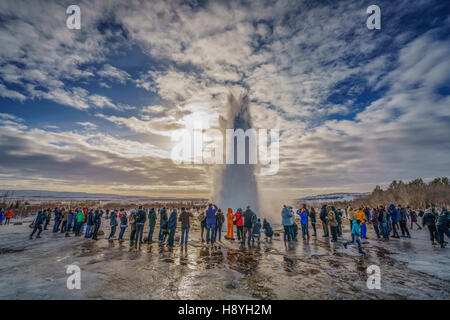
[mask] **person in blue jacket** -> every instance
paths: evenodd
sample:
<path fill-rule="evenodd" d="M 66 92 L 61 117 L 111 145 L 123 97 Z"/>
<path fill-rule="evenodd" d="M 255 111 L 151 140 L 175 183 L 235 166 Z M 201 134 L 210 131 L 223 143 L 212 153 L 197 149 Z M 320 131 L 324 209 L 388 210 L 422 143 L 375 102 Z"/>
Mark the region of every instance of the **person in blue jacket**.
<path fill-rule="evenodd" d="M 173 247 L 174 245 L 174 240 L 177 224 L 177 213 L 176 209 L 172 209 L 174 210 L 172 211 L 168 221 L 168 226 L 169 232 L 168 245 L 169 247 Z"/>
<path fill-rule="evenodd" d="M 286 205 L 284 205 L 281 213 L 282 217 L 282 224 L 284 228 L 284 241 L 291 241 L 291 229 L 292 223 L 291 218 L 294 216 Z"/>
<path fill-rule="evenodd" d="M 3 208 L 0 208 L 0 224 L 1 226 L 5 217 L 5 212 L 4 214 Z"/>
<path fill-rule="evenodd" d="M 392 227 L 393 237 L 398 238 L 400 238 L 400 236 L 398 232 L 399 214 L 398 210 L 395 206 L 394 204 L 390 204 L 389 207 L 389 212 L 391 217 Z"/>
<path fill-rule="evenodd" d="M 302 233 L 302 237 L 304 241 L 306 235 L 308 239 L 310 238 L 309 234 L 308 225 L 308 219 L 309 213 L 305 206 L 301 209 L 297 210 L 297 213 L 300 217 L 300 221 Z"/>
<path fill-rule="evenodd" d="M 352 235 L 352 241 L 349 241 L 345 243 L 343 243 L 344 247 L 347 248 L 347 245 L 356 242 L 358 245 L 358 250 L 360 254 L 365 255 L 365 253 L 362 249 L 362 246 L 360 238 L 361 236 L 361 222 L 358 218 L 358 220 L 353 220 L 352 223 L 351 233 Z"/>
<path fill-rule="evenodd" d="M 206 211 L 206 229 L 207 227 L 206 241 L 207 245 L 210 241 L 212 245 L 215 241 L 216 216 L 216 213 L 218 209 L 218 207 L 214 204 L 210 203 L 207 210 Z"/>

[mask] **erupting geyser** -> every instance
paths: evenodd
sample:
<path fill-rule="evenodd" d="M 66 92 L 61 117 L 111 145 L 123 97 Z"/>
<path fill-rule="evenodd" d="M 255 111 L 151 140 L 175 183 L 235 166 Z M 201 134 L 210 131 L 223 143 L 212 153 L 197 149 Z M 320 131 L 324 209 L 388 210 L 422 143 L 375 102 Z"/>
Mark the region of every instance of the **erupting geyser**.
<path fill-rule="evenodd" d="M 240 208 L 244 210 L 247 205 L 250 205 L 252 210 L 259 215 L 259 204 L 258 189 L 255 176 L 255 171 L 256 165 L 248 163 L 249 153 L 249 138 L 245 139 L 246 148 L 245 164 L 237 164 L 237 138 L 235 137 L 234 143 L 230 143 L 226 148 L 234 148 L 234 159 L 234 163 L 221 166 L 218 170 L 218 184 L 213 186 L 214 190 L 214 199 L 222 209 L 226 212 L 228 207 L 235 209 Z M 223 130 L 228 129 L 241 129 L 245 131 L 252 127 L 251 117 L 249 111 L 249 100 L 247 95 L 245 94 L 236 99 L 231 93 L 228 97 L 228 112 L 227 119 L 223 120 L 221 125 Z M 233 150 L 226 150 L 226 155 L 233 151 Z"/>

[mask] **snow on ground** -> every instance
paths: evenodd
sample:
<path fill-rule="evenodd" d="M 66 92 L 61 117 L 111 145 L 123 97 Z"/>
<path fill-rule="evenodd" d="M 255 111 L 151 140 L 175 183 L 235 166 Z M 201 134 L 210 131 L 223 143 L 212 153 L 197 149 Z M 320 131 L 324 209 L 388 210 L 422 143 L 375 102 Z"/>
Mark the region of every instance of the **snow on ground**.
<path fill-rule="evenodd" d="M 201 243 L 198 223 L 194 222 L 190 235 L 191 241 L 186 251 L 177 246 L 171 250 L 155 242 L 130 248 L 128 241 L 121 244 L 116 240 L 111 243 L 105 239 L 109 233 L 108 220 L 103 220 L 102 227 L 106 234 L 97 241 L 80 237 L 65 237 L 61 233 L 54 234 L 50 230 L 43 232 L 41 239 L 28 240 L 29 224 L 0 226 L 0 299 L 450 299 L 450 255 L 449 250 L 431 246 L 426 230 L 412 230 L 412 239 L 393 240 L 387 243 L 376 240 L 370 226 L 369 239 L 363 242 L 366 257 L 358 255 L 356 246 L 345 249 L 339 244 L 334 244 L 322 237 L 322 229 L 318 230 L 318 236 L 306 241 L 299 238 L 298 242 L 285 246 L 280 232 L 271 243 L 263 241 L 260 245 L 242 246 L 235 241 L 222 240 L 213 248 Z M 66 284 L 67 278 L 66 267 L 70 263 L 81 267 L 81 290 L 68 290 Z M 374 263 L 381 268 L 381 290 L 368 289 L 366 268 Z M 349 239 L 348 228 L 346 224 L 343 239 Z M 129 228 L 125 235 L 129 238 Z M 157 227 L 155 235 L 160 231 Z M 145 229 L 148 233 L 148 224 Z"/>

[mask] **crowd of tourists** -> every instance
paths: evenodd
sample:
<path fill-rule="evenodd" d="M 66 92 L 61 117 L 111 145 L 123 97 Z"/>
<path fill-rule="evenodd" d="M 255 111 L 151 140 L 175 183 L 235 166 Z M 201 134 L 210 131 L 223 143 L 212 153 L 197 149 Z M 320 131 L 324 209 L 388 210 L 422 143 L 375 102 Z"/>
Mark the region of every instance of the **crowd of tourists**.
<path fill-rule="evenodd" d="M 77 236 L 98 240 L 102 220 L 106 220 L 110 227 L 108 241 L 116 240 L 116 232 L 119 228 L 117 240 L 123 243 L 126 230 L 130 229 L 130 245 L 134 245 L 153 242 L 155 227 L 159 220 L 159 233 L 156 240 L 172 248 L 175 244 L 175 239 L 178 223 L 180 227 L 179 246 L 187 246 L 191 227 L 191 218 L 195 217 L 199 221 L 201 241 L 213 245 L 218 241 L 222 241 L 222 230 L 227 229 L 223 239 L 251 244 L 261 241 L 263 231 L 266 240 L 271 241 L 274 233 L 268 220 L 259 218 L 248 205 L 245 210 L 228 208 L 226 214 L 214 204 L 210 203 L 207 207 L 185 208 L 143 208 L 143 206 L 128 211 L 123 208 L 119 210 L 84 208 L 67 209 L 63 207 L 40 209 L 31 225 L 32 231 L 29 238 L 40 238 L 43 230 L 48 230 L 52 217 L 54 222 L 51 229 L 54 233 L 58 232 L 63 233 L 66 237 Z M 297 241 L 300 231 L 303 240 L 309 240 L 310 236 L 317 237 L 317 227 L 318 219 L 322 229 L 324 238 L 330 238 L 332 242 L 341 243 L 345 248 L 350 244 L 357 244 L 359 253 L 364 254 L 361 239 L 368 239 L 367 230 L 370 225 L 377 240 L 388 241 L 392 239 L 411 238 L 411 230 L 426 228 L 429 233 L 431 244 L 445 247 L 446 243 L 444 236 L 450 237 L 450 219 L 448 210 L 444 207 L 439 211 L 433 204 L 429 210 L 414 210 L 408 206 L 390 204 L 386 206 L 381 205 L 375 208 L 364 206 L 356 208 L 349 207 L 342 209 L 331 205 L 323 204 L 318 214 L 313 206 L 309 208 L 304 204 L 295 212 L 293 207 L 284 205 L 281 211 L 281 223 L 284 229 L 284 242 Z M 14 213 L 10 210 L 5 213 L 0 207 L 0 224 L 8 224 Z M 349 224 L 351 240 L 345 241 L 343 237 L 343 225 L 347 220 Z M 143 232 L 148 219 L 148 231 Z"/>
<path fill-rule="evenodd" d="M 349 207 L 343 209 L 339 209 L 331 205 L 323 204 L 319 214 L 319 218 L 323 231 L 323 237 L 327 238 L 331 235 L 331 242 L 341 242 L 345 247 L 349 244 L 357 244 L 359 253 L 365 254 L 362 248 L 361 238 L 368 239 L 367 232 L 368 225 L 371 225 L 375 233 L 377 240 L 388 241 L 392 238 L 400 239 L 402 237 L 407 238 L 411 238 L 411 234 L 409 229 L 413 230 L 414 226 L 419 230 L 425 227 L 429 230 L 431 244 L 435 246 L 438 242 L 443 249 L 447 242 L 445 241 L 444 236 L 450 237 L 450 219 L 448 210 L 442 207 L 440 214 L 434 204 L 428 211 L 420 210 L 416 211 L 408 206 L 397 205 L 391 204 L 386 207 L 382 205 L 372 209 L 366 206 L 362 206 L 356 209 Z M 282 210 L 282 222 L 284 229 L 284 242 L 297 241 L 297 236 L 300 229 L 296 222 L 295 215 L 299 216 L 300 225 L 303 239 L 309 239 L 310 235 L 308 225 L 308 220 L 313 230 L 313 236 L 317 236 L 316 221 L 316 212 L 314 207 L 308 209 L 305 203 L 295 214 L 292 206 L 284 206 Z M 351 241 L 342 242 L 338 239 L 343 236 L 342 231 L 343 219 L 347 219 L 350 226 Z M 418 218 L 422 218 L 422 227 L 418 222 Z M 411 225 L 408 229 L 408 223 Z"/>
<path fill-rule="evenodd" d="M 52 231 L 64 233 L 66 237 L 75 236 L 83 236 L 97 241 L 103 216 L 108 221 L 110 228 L 108 240 L 113 242 L 116 238 L 116 230 L 120 229 L 117 240 L 123 243 L 125 231 L 130 227 L 130 245 L 135 245 L 153 241 L 156 224 L 159 219 L 159 233 L 156 237 L 160 243 L 173 247 L 178 223 L 181 224 L 180 246 L 187 246 L 191 224 L 191 220 L 194 216 L 190 209 L 183 208 L 144 208 L 140 205 L 137 210 L 132 208 L 128 213 L 124 208 L 119 210 L 79 208 L 73 210 L 62 207 L 44 209 L 38 211 L 36 217 L 30 226 L 33 230 L 28 238 L 32 239 L 36 233 L 36 238 L 40 238 L 42 231 L 48 229 L 52 216 L 54 220 Z M 234 214 L 232 209 L 228 207 L 226 218 L 221 209 L 211 203 L 203 210 L 196 209 L 201 231 L 201 241 L 211 245 L 222 240 L 222 230 L 226 220 L 227 226 L 227 233 L 224 238 L 230 240 L 235 240 L 234 229 L 236 229 L 237 240 L 242 242 L 253 243 L 261 240 L 261 232 L 264 231 L 266 239 L 272 240 L 273 232 L 270 224 L 265 218 L 262 224 L 260 220 L 248 205 L 244 211 L 239 207 Z M 144 229 L 148 219 L 148 233 L 144 237 Z"/>

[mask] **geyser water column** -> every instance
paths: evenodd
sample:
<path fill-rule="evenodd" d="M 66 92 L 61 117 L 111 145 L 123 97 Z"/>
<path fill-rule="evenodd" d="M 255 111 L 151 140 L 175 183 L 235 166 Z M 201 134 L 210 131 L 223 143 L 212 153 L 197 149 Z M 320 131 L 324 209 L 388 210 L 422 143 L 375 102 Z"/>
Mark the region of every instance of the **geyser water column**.
<path fill-rule="evenodd" d="M 230 148 L 234 147 L 234 153 L 235 159 L 233 164 L 224 164 L 219 168 L 217 184 L 214 184 L 214 197 L 220 208 L 226 213 L 227 208 L 231 208 L 234 210 L 241 207 L 244 211 L 247 205 L 250 205 L 253 211 L 259 215 L 259 202 L 258 189 L 255 174 L 255 164 L 248 164 L 248 139 L 245 139 L 246 146 L 246 160 L 245 164 L 237 164 L 237 139 L 235 138 L 235 143 L 226 143 L 226 148 Z M 244 94 L 237 99 L 231 92 L 228 97 L 228 113 L 227 118 L 222 125 L 223 129 L 241 129 L 245 132 L 247 129 L 252 128 L 252 121 L 249 110 L 249 102 L 248 95 Z M 227 155 L 233 150 L 225 150 Z"/>

